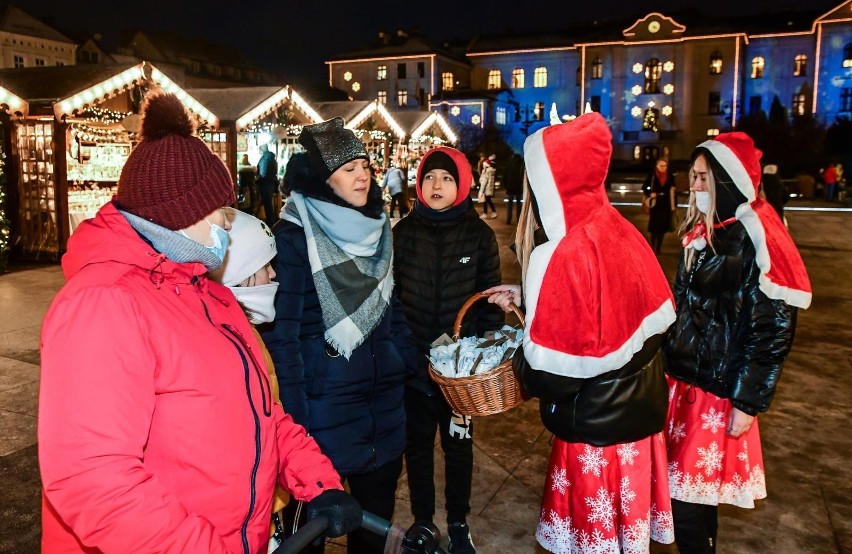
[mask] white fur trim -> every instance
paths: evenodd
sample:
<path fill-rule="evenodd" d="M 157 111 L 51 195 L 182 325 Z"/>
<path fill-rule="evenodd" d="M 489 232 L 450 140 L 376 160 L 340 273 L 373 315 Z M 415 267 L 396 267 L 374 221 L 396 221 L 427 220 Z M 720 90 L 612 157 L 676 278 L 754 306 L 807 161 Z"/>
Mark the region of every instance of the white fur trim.
<path fill-rule="evenodd" d="M 737 208 L 736 217 L 744 226 L 755 248 L 756 253 L 755 259 L 760 271 L 759 287 L 769 299 L 781 300 L 792 306 L 807 309 L 811 303 L 812 293 L 787 287 L 773 282 L 769 279 L 768 274 L 771 268 L 771 262 L 766 242 L 765 230 L 759 217 L 750 204 L 744 203 Z"/>
<path fill-rule="evenodd" d="M 538 299 L 538 290 L 527 292 L 526 332 L 523 343 L 525 357 L 531 366 L 535 369 L 558 375 L 579 378 L 590 378 L 622 367 L 629 362 L 636 353 L 640 351 L 648 339 L 667 330 L 675 320 L 675 309 L 672 301 L 668 299 L 656 310 L 645 318 L 631 337 L 618 349 L 602 357 L 580 356 L 557 351 L 537 344 L 532 341 L 529 331 L 535 318 L 535 309 Z M 532 272 L 533 262 L 531 257 L 528 275 Z M 547 261 L 551 258 L 548 254 Z"/>
<path fill-rule="evenodd" d="M 545 127 L 527 138 L 524 144 L 524 155 L 529 183 L 533 191 L 537 203 L 541 208 L 539 212 L 544 230 L 549 239 L 556 241 L 566 235 L 566 225 L 562 203 L 546 154 L 543 142 Z M 554 208 L 559 205 L 559 209 Z"/>
<path fill-rule="evenodd" d="M 698 145 L 709 150 L 725 169 L 733 180 L 738 189 L 746 198 L 749 203 L 756 199 L 755 187 L 743 164 L 733 151 L 721 142 L 714 140 L 710 140 Z"/>

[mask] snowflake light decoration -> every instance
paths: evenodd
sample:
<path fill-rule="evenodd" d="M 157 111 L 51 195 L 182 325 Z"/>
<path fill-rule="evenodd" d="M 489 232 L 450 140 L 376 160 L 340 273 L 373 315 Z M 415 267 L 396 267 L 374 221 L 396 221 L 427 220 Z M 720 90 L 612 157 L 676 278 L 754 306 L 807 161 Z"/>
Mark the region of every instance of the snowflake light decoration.
<path fill-rule="evenodd" d="M 471 118 L 471 123 L 475 125 L 479 125 L 481 122 L 481 118 L 478 114 L 474 114 Z"/>
<path fill-rule="evenodd" d="M 634 85 L 631 89 L 631 93 L 635 96 L 637 96 L 642 93 L 642 87 L 639 85 Z"/>
<path fill-rule="evenodd" d="M 361 87 L 359 82 L 354 82 L 352 85 L 352 89 L 354 92 L 358 92 L 359 91 Z"/>
<path fill-rule="evenodd" d="M 344 80 L 348 82 L 349 81 L 351 80 L 353 76 L 351 72 L 348 71 L 343 74 L 343 76 Z"/>
<path fill-rule="evenodd" d="M 636 62 L 632 67 L 633 73 L 638 74 L 642 72 L 644 68 L 643 64 Z"/>
<path fill-rule="evenodd" d="M 674 67 L 674 63 L 671 61 L 666 61 L 663 65 L 663 69 L 665 72 L 669 72 L 673 71 Z"/>
<path fill-rule="evenodd" d="M 454 116 L 458 116 L 459 115 L 461 110 L 460 110 L 459 106 L 454 106 L 450 109 L 450 113 Z"/>
<path fill-rule="evenodd" d="M 640 117 L 642 113 L 642 109 L 638 106 L 634 106 L 631 110 L 630 114 L 634 117 Z"/>
<path fill-rule="evenodd" d="M 674 93 L 674 88 L 673 84 L 669 83 L 669 84 L 664 85 L 663 90 L 664 94 L 670 95 Z"/>
<path fill-rule="evenodd" d="M 673 112 L 673 108 L 668 105 L 663 107 L 661 111 L 664 116 L 670 116 Z"/>

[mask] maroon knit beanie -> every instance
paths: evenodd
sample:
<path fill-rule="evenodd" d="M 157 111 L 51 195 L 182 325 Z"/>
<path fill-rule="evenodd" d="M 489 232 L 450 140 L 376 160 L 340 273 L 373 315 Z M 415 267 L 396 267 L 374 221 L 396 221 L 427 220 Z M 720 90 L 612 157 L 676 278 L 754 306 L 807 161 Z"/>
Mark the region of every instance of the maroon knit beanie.
<path fill-rule="evenodd" d="M 201 139 L 194 136 L 194 125 L 187 110 L 174 94 L 150 93 L 142 108 L 141 141 L 131 153 L 123 168 L 119 181 L 117 199 L 119 208 L 171 230 L 183 229 L 201 220 L 215 210 L 235 202 L 235 188 L 229 172 L 221 159 L 210 150 Z"/>

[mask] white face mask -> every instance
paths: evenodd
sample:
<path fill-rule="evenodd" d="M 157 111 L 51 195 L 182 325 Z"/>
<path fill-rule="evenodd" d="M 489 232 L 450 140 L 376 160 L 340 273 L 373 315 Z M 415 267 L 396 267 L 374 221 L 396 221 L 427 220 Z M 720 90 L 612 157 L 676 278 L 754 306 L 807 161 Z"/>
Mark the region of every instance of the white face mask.
<path fill-rule="evenodd" d="M 273 322 L 275 314 L 275 304 L 274 306 L 275 295 L 278 289 L 278 283 L 272 282 L 268 284 L 248 287 L 228 287 L 232 292 L 246 313 L 251 323 L 256 324 Z"/>
<path fill-rule="evenodd" d="M 711 202 L 710 193 L 705 191 L 695 191 L 695 204 L 697 209 L 702 213 L 706 215 L 709 211 Z"/>

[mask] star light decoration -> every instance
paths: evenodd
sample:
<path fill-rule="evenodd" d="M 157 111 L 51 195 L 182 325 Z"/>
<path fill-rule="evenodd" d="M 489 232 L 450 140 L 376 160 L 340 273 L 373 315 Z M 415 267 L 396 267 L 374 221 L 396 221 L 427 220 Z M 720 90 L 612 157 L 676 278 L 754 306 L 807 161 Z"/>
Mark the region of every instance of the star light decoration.
<path fill-rule="evenodd" d="M 475 125 L 479 125 L 481 122 L 481 118 L 478 114 L 474 114 L 471 118 L 471 123 Z"/>
<path fill-rule="evenodd" d="M 634 117 L 639 117 L 642 113 L 642 109 L 638 106 L 634 106 L 631 110 L 630 114 Z"/>
<path fill-rule="evenodd" d="M 672 114 L 673 110 L 671 106 L 667 105 L 662 108 L 661 113 L 665 116 L 669 116 Z"/>
<path fill-rule="evenodd" d="M 346 71 L 343 75 L 344 80 L 348 82 L 349 81 L 351 80 L 353 76 L 351 72 L 350 71 Z"/>
<path fill-rule="evenodd" d="M 639 96 L 642 92 L 642 88 L 639 84 L 635 85 L 631 88 L 631 93 L 635 96 Z"/>
<path fill-rule="evenodd" d="M 450 113 L 454 116 L 458 116 L 459 115 L 461 111 L 459 106 L 454 106 L 450 109 Z"/>
<path fill-rule="evenodd" d="M 672 72 L 674 68 L 674 63 L 671 61 L 666 61 L 663 65 L 663 70 L 666 72 Z"/>
<path fill-rule="evenodd" d="M 633 73 L 638 74 L 642 72 L 644 67 L 641 63 L 637 62 L 632 67 Z"/>
<path fill-rule="evenodd" d="M 357 92 L 360 90 L 361 86 L 359 82 L 353 82 L 352 86 L 352 90 L 355 92 Z"/>
<path fill-rule="evenodd" d="M 669 83 L 669 84 L 664 85 L 663 90 L 664 94 L 670 95 L 673 94 L 674 90 L 674 85 Z"/>

